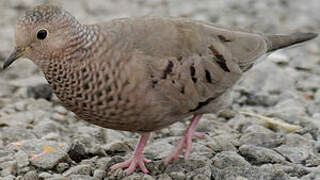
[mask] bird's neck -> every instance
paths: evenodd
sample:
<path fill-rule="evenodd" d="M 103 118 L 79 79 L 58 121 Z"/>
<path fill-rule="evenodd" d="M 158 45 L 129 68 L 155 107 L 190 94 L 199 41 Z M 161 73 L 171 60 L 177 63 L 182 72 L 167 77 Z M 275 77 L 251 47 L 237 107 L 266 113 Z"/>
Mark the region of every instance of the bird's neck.
<path fill-rule="evenodd" d="M 61 58 L 62 58 L 66 61 L 75 60 L 80 61 L 84 61 L 90 59 L 94 54 L 95 49 L 99 46 L 99 40 L 98 42 L 99 36 L 99 27 L 94 25 L 88 25 L 76 24 L 72 29 L 70 35 L 70 41 L 69 39 L 66 45 L 66 48 L 61 51 L 64 52 L 59 55 L 63 54 L 62 55 Z"/>

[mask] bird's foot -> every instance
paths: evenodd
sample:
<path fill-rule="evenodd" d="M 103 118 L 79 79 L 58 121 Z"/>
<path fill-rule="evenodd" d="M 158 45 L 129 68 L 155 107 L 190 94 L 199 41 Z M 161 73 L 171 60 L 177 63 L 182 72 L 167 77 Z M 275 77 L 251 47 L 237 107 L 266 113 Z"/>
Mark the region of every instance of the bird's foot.
<path fill-rule="evenodd" d="M 180 141 L 179 142 L 177 146 L 173 149 L 172 153 L 165 158 L 164 163 L 165 165 L 169 165 L 168 164 L 171 160 L 176 161 L 183 150 L 184 148 L 185 150 L 184 159 L 187 160 L 189 155 L 191 151 L 192 143 L 192 137 L 204 138 L 205 134 L 206 133 L 195 132 L 195 128 L 201 117 L 201 115 L 195 115 L 191 122 L 187 128 L 184 135 Z"/>
<path fill-rule="evenodd" d="M 148 171 L 145 165 L 145 163 L 151 162 L 150 160 L 143 158 L 145 157 L 141 154 L 142 155 L 134 155 L 128 160 L 114 165 L 110 168 L 112 172 L 113 171 L 119 168 L 128 168 L 124 171 L 126 175 L 132 174 L 131 173 L 137 168 L 135 167 L 139 166 L 143 173 L 148 173 Z"/>
<path fill-rule="evenodd" d="M 143 153 L 142 153 L 145 146 L 150 136 L 150 133 L 143 133 L 140 138 L 135 150 L 132 156 L 129 160 L 113 165 L 110 169 L 113 171 L 119 168 L 128 168 L 124 171 L 126 175 L 127 175 L 131 174 L 136 168 L 138 165 L 142 171 L 142 172 L 147 173 L 148 173 L 148 171 L 145 165 L 145 163 L 147 163 L 151 161 L 149 160 L 144 158 Z"/>

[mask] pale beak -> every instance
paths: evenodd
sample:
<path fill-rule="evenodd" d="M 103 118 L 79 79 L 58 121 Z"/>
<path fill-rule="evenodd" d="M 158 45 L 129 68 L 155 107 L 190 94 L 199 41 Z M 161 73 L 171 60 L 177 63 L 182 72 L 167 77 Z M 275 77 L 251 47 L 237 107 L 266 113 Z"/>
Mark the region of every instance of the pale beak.
<path fill-rule="evenodd" d="M 14 49 L 6 59 L 3 65 L 3 70 L 4 70 L 10 66 L 14 61 L 23 56 L 25 51 L 28 48 L 24 48 L 16 47 Z"/>

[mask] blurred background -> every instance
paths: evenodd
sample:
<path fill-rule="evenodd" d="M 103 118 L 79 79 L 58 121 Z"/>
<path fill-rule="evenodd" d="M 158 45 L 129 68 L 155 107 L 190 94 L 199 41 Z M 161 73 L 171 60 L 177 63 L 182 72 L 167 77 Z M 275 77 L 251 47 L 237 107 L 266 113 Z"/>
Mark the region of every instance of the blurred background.
<path fill-rule="evenodd" d="M 207 115 L 200 123 L 199 130 L 209 132 L 206 139 L 196 141 L 189 162 L 179 161 L 165 169 L 161 164 L 161 159 L 170 152 L 178 137 L 182 134 L 186 123 L 180 122 L 153 134 L 146 152 L 146 157 L 155 161 L 147 165 L 151 176 L 146 176 L 138 172 L 127 178 L 166 179 L 237 179 L 303 179 L 320 179 L 320 154 L 320 37 L 299 47 L 276 52 L 247 73 L 243 79 L 234 89 L 234 104 L 225 111 L 217 115 Z M 0 178 L 13 179 L 17 177 L 48 179 L 52 178 L 73 177 L 77 179 L 122 179 L 121 172 L 108 175 L 106 169 L 123 158 L 128 157 L 133 149 L 138 137 L 130 133 L 103 129 L 78 120 L 61 106 L 48 87 L 42 74 L 30 60 L 21 59 L 4 72 L 0 70 Z M 14 27 L 17 20 L 26 10 L 42 3 L 51 3 L 63 7 L 83 23 L 94 23 L 107 21 L 114 18 L 149 15 L 154 16 L 178 16 L 211 22 L 230 27 L 237 27 L 254 32 L 275 33 L 281 34 L 302 31 L 320 32 L 320 0 L 240 0 L 70 0 L 0 0 L 0 67 L 14 45 Z M 242 111 L 252 112 L 265 115 L 282 121 L 300 126 L 300 130 L 294 133 L 269 125 L 257 118 L 243 116 L 237 112 Z M 52 155 L 31 159 L 28 154 L 40 153 L 49 145 L 57 150 Z M 17 141 L 25 143 L 12 146 L 9 144 Z"/>

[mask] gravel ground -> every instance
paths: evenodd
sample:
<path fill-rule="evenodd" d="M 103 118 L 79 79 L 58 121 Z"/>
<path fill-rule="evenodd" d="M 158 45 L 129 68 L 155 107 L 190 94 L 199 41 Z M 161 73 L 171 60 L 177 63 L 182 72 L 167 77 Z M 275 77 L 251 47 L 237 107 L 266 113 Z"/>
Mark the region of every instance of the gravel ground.
<path fill-rule="evenodd" d="M 243 79 L 234 89 L 234 104 L 219 114 L 206 115 L 200 122 L 198 130 L 207 133 L 206 138 L 195 140 L 192 152 L 188 161 L 181 159 L 165 168 L 161 160 L 170 152 L 183 132 L 187 123 L 177 123 L 165 129 L 153 133 L 145 152 L 145 156 L 154 161 L 146 165 L 151 174 L 145 175 L 138 171 L 124 178 L 121 168 L 112 173 L 107 171 L 110 166 L 130 156 L 137 141 L 138 135 L 126 132 L 103 129 L 75 118 L 73 114 L 63 108 L 47 86 L 43 77 L 35 65 L 28 60 L 21 60 L 5 72 L 0 72 L 0 180 L 22 179 L 27 180 L 94 180 L 103 179 L 150 180 L 156 179 L 167 180 L 181 180 L 185 179 L 204 180 L 210 179 L 217 180 L 315 180 L 320 178 L 320 42 L 319 38 L 301 47 L 276 52 L 245 75 Z M 51 2 L 61 5 L 83 22 L 90 23 L 105 21 L 112 18 L 143 15 L 180 16 L 209 21 L 227 26 L 237 26 L 255 31 L 286 33 L 298 31 L 307 31 L 320 32 L 320 0 L 271 0 L 265 1 L 243 0 L 203 0 L 199 1 L 193 0 L 151 0 L 76 0 L 60 1 L 56 0 Z M 27 0 L 0 0 L 0 66 L 13 46 L 13 31 L 16 20 L 27 9 L 45 1 Z M 243 111 L 264 115 L 280 121 L 300 126 L 301 128 L 291 132 L 257 118 L 238 113 Z M 30 154 L 39 154 L 45 150 L 49 152 L 33 159 Z"/>

